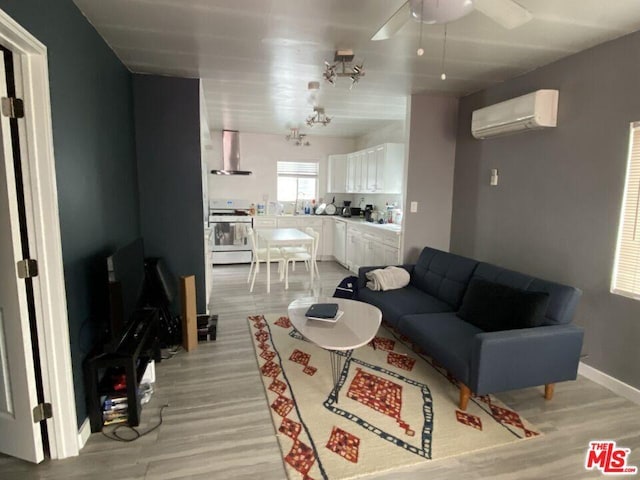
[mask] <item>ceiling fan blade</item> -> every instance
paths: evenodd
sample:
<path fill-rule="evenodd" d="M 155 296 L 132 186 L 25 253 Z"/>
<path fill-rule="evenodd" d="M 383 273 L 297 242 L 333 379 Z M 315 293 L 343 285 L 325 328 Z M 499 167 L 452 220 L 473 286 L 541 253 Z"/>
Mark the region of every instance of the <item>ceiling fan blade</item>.
<path fill-rule="evenodd" d="M 479 11 L 507 29 L 512 29 L 520 26 L 530 21 L 533 18 L 532 13 L 513 0 L 473 0 L 474 7 Z"/>
<path fill-rule="evenodd" d="M 411 12 L 410 3 L 408 0 L 399 8 L 375 34 L 371 39 L 373 41 L 385 40 L 391 37 L 405 25 L 409 21 Z"/>

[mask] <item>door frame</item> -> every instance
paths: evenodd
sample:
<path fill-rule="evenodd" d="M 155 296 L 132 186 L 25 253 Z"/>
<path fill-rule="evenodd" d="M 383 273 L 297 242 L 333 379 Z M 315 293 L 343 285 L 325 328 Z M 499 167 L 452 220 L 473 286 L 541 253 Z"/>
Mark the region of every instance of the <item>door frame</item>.
<path fill-rule="evenodd" d="M 52 403 L 53 417 L 47 421 L 51 459 L 59 459 L 79 455 L 79 440 L 73 379 L 60 229 L 52 127 L 47 48 L 0 8 L 0 42 L 14 54 L 18 84 L 16 86 L 24 101 L 26 133 L 26 145 L 20 148 L 27 154 L 22 157 L 24 190 L 31 256 L 39 261 L 39 276 L 34 278 L 34 293 L 45 402 Z"/>

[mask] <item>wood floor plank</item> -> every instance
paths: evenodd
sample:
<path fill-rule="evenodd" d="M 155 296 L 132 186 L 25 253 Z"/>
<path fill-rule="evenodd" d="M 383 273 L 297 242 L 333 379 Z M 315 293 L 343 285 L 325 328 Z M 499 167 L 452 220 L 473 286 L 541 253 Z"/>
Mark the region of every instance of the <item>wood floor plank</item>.
<path fill-rule="evenodd" d="M 211 312 L 219 314 L 218 339 L 214 342 L 202 343 L 194 353 L 181 353 L 157 366 L 156 391 L 149 405 L 143 408 L 141 432 L 157 424 L 161 406 L 168 402 L 162 426 L 147 436 L 127 444 L 112 441 L 93 433 L 79 457 L 60 461 L 48 461 L 38 466 L 0 455 L 0 476 L 1 480 L 66 479 L 241 479 L 282 480 L 285 476 L 281 453 L 258 371 L 246 317 L 252 314 L 270 313 L 285 314 L 287 305 L 293 300 L 313 293 L 304 267 L 298 267 L 290 279 L 290 290 L 284 291 L 284 284 L 273 281 L 271 294 L 266 294 L 264 271 L 260 272 L 253 295 L 249 293 L 246 279 L 248 265 L 214 267 Z M 432 480 L 458 478 L 477 479 L 601 478 L 598 472 L 587 472 L 583 468 L 588 442 L 597 439 L 613 439 L 632 450 L 629 464 L 640 466 L 640 406 L 635 404 L 580 376 L 577 381 L 557 384 L 553 400 L 544 401 L 542 387 L 506 392 L 497 396 L 544 432 L 542 437 L 468 455 L 384 473 L 369 478 L 392 480 L 427 478 Z M 340 280 L 351 273 L 332 262 L 320 262 L 321 293 L 330 296 Z"/>

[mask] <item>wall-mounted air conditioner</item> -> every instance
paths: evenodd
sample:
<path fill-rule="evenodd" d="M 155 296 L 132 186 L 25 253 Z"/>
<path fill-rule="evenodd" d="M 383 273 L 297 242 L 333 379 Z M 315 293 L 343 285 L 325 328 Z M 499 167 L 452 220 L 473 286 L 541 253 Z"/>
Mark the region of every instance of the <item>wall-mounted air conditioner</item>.
<path fill-rule="evenodd" d="M 474 111 L 472 115 L 472 134 L 475 138 L 482 139 L 527 130 L 555 127 L 557 123 L 557 116 L 558 90 L 543 89 Z"/>

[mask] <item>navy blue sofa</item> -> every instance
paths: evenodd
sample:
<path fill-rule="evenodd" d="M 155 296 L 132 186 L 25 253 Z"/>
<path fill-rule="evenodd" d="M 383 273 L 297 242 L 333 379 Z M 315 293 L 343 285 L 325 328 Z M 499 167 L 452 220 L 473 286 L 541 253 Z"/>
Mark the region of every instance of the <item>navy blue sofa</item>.
<path fill-rule="evenodd" d="M 404 335 L 445 368 L 460 382 L 460 408 L 465 411 L 471 392 L 479 395 L 540 385 L 545 385 L 545 399 L 551 399 L 555 382 L 575 380 L 583 339 L 583 329 L 570 324 L 582 291 L 576 288 L 540 279 L 482 262 L 426 247 L 415 265 L 400 265 L 410 273 L 410 284 L 404 288 L 381 292 L 367 289 L 365 273 L 378 267 L 362 267 L 359 271 L 358 299 L 376 306 L 381 309 L 385 321 Z M 548 301 L 541 326 L 499 331 L 485 331 L 457 316 L 469 283 L 476 278 L 530 292 L 547 292 Z"/>

